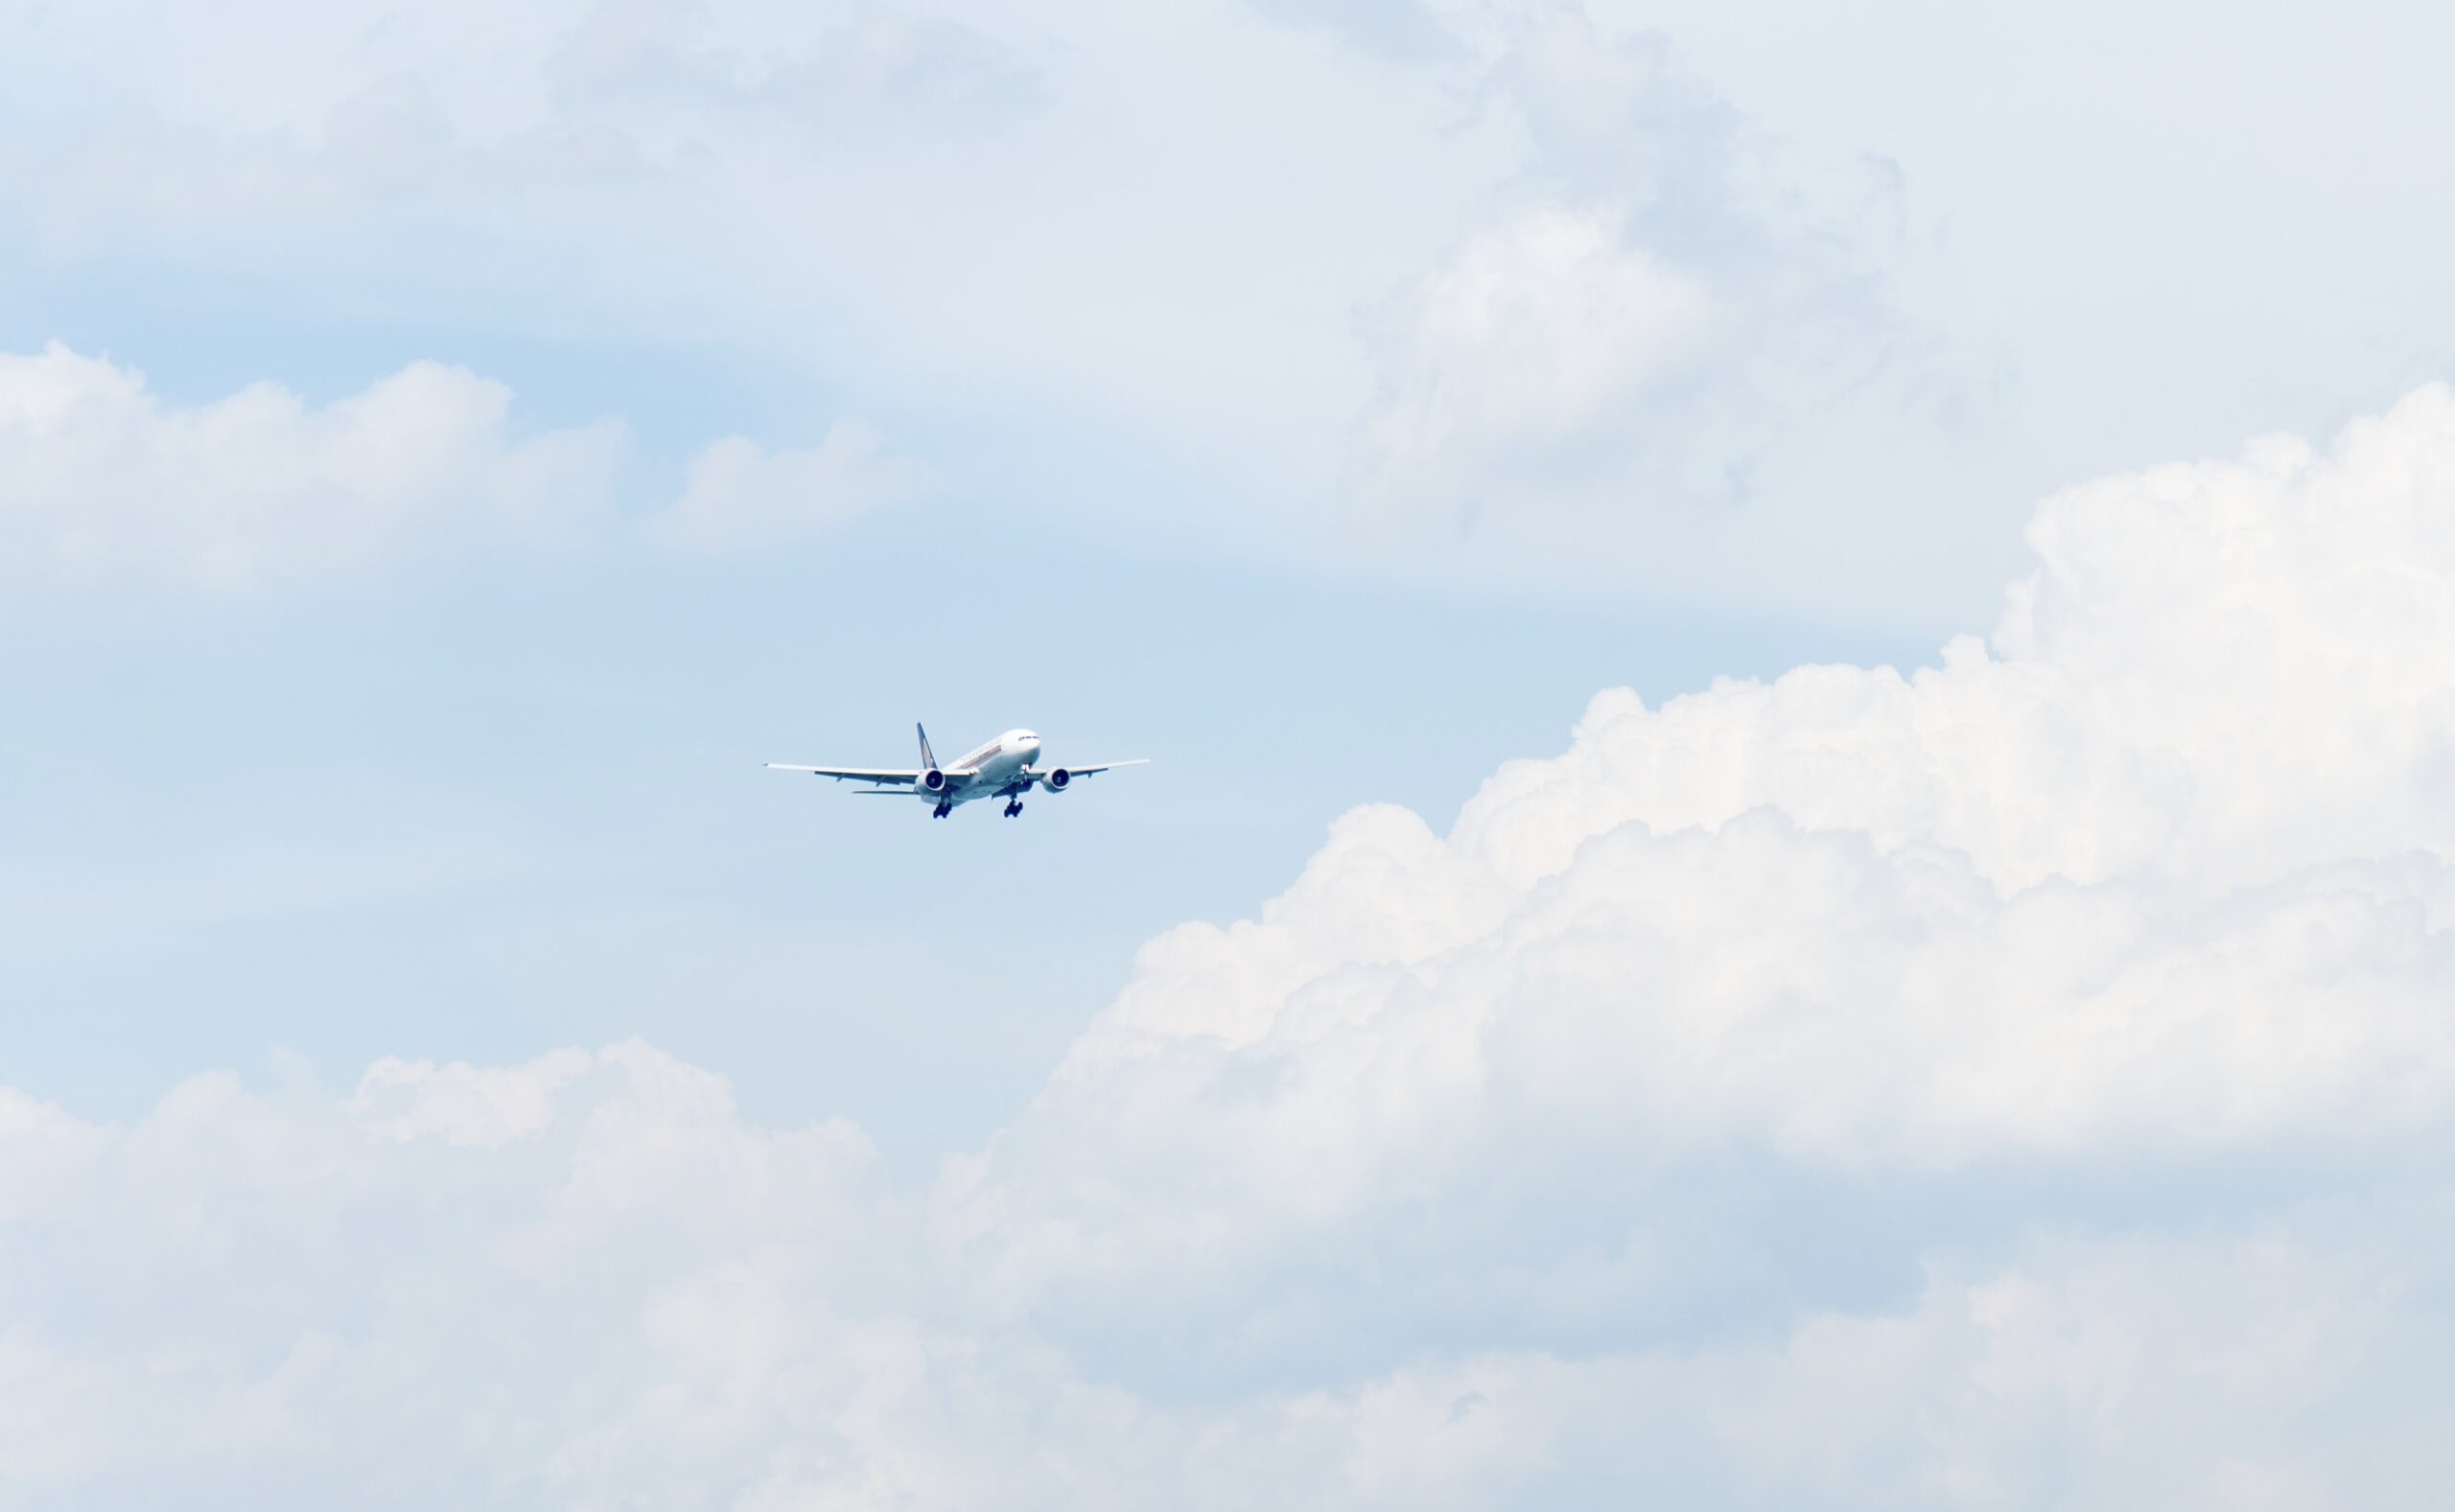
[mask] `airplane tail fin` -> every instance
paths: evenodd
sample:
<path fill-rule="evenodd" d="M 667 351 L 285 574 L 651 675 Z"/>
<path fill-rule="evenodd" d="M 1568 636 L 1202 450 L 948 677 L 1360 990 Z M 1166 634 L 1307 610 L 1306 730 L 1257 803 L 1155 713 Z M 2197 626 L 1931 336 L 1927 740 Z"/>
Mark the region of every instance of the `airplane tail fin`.
<path fill-rule="evenodd" d="M 935 758 L 924 727 L 916 721 L 916 733 L 919 738 L 920 755 L 922 766 L 924 771 L 933 771 L 938 769 L 938 764 Z"/>

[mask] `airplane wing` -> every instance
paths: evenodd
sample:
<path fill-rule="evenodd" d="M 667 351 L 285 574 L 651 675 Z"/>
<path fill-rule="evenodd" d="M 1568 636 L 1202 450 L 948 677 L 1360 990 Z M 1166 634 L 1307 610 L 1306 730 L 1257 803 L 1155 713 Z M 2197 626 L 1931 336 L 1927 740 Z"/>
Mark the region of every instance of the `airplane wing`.
<path fill-rule="evenodd" d="M 917 781 L 922 774 L 918 770 L 900 769 L 860 769 L 766 763 L 768 769 L 828 777 L 839 780 L 861 780 L 875 783 L 909 785 Z"/>
<path fill-rule="evenodd" d="M 1063 763 L 1062 768 L 1072 778 L 1085 777 L 1114 769 L 1149 763 L 1149 758 L 1134 758 L 1125 760 L 1081 765 Z"/>

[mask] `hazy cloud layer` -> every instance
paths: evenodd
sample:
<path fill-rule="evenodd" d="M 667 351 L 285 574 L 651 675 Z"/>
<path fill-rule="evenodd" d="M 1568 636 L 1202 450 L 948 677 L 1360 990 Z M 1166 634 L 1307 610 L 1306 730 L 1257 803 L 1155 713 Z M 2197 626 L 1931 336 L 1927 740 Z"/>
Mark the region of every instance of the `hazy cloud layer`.
<path fill-rule="evenodd" d="M 1854 164 L 1797 164 L 1652 32 L 1597 19 L 1581 5 L 1197 5 L 1167 18 L 1098 0 L 1045 7 L 666 5 L 558 0 L 513 14 L 451 4 L 412 14 L 362 0 L 309 12 L 259 0 L 246 22 L 126 1 L 0 22 L 0 74 L 18 108 L 0 128 L 0 194 L 61 258 L 94 249 L 212 268 L 289 268 L 304 244 L 379 285 L 433 291 L 428 309 L 480 291 L 609 337 L 759 351 L 820 374 L 859 410 L 1013 430 L 981 463 L 997 489 L 1075 526 L 1442 572 L 1659 582 L 1658 545 L 1768 497 L 1762 474 L 1774 453 L 1830 428 L 1835 406 L 1919 366 L 1885 282 L 1899 186 Z M 1112 500 L 1038 451 L 1154 456 L 1183 485 Z M 1852 411 L 1851 438 L 1927 433 L 1918 405 L 1888 389 Z M 227 40 L 259 28 L 285 37 L 277 56 Z"/>
<path fill-rule="evenodd" d="M 682 499 L 655 523 L 658 535 L 691 551 L 713 552 L 764 546 L 817 533 L 876 507 L 910 500 L 928 486 L 929 473 L 917 463 L 884 454 L 880 438 L 867 425 L 842 421 L 816 447 L 769 451 L 738 435 L 713 443 L 692 458 Z"/>
<path fill-rule="evenodd" d="M 250 1 L 208 10 L 156 0 L 20 6 L 0 12 L 0 218 L 20 231 L 5 266 L 90 291 L 191 279 L 220 297 L 277 287 L 321 330 L 409 320 L 784 372 L 972 472 L 948 499 L 994 499 L 1055 528 L 1246 559 L 1726 601 L 1923 634 L 1984 614 L 2030 498 L 2057 481 L 2280 425 L 2330 423 L 2447 368 L 2455 208 L 2411 192 L 2455 129 L 2431 60 L 2449 24 L 2407 5 L 2354 3 L 2238 26 L 2205 2 L 2143 33 L 2130 8 L 2097 0 L 2057 13 L 1943 14 L 1914 2 L 1843 11 L 1796 1 L 1742 12 L 1686 0 Z"/>
<path fill-rule="evenodd" d="M 261 1504 L 855 1506 L 1551 1506 L 1653 1499 L 1694 1506 L 2423 1506 L 2443 1481 L 2447 1370 L 2455 682 L 2455 392 L 2430 387 L 2319 450 L 2292 439 L 2078 487 L 2043 504 L 1999 624 L 1923 672 L 1816 666 L 1648 707 L 1603 693 L 1560 756 L 1504 767 L 1442 837 L 1402 809 L 1358 809 L 1257 919 L 1163 935 L 1029 1106 L 924 1194 L 896 1188 L 856 1128 L 746 1122 L 717 1077 L 634 1043 L 495 1068 L 382 1060 L 350 1092 L 199 1077 L 128 1127 L 92 1124 L 20 1091 L 0 1100 L 0 1486 L 35 1507 L 238 1494 Z"/>

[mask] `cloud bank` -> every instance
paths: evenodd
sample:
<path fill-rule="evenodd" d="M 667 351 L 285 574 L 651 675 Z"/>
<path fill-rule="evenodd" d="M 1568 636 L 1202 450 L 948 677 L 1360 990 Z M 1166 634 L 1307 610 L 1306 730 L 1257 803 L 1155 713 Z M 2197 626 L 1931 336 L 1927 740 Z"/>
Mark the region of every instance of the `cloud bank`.
<path fill-rule="evenodd" d="M 2427 1504 L 2443 1474 L 2455 963 L 2455 392 L 2431 386 L 2320 449 L 2289 439 L 2078 487 L 2042 503 L 1999 622 L 1918 673 L 1823 665 L 1648 706 L 1625 690 L 1597 697 L 1563 755 L 1502 768 L 1443 835 L 1398 808 L 1358 809 L 1256 919 L 1162 935 L 1027 1108 L 923 1193 L 896 1187 L 854 1128 L 764 1128 L 740 1117 L 718 1077 L 635 1044 L 497 1068 L 382 1061 L 350 1092 L 199 1077 L 129 1127 L 92 1124 L 20 1091 L 0 1100 L 0 1483 L 26 1505 L 138 1501 L 245 1487 L 257 1502 L 783 1507 L 1475 1506 L 2388 1506 Z"/>

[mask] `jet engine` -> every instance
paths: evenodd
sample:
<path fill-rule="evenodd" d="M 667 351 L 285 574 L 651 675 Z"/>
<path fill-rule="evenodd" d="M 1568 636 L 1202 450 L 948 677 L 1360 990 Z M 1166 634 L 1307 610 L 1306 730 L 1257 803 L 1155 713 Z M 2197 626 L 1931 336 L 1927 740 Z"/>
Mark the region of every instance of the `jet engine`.
<path fill-rule="evenodd" d="M 917 785 L 922 792 L 929 794 L 944 794 L 948 786 L 947 779 L 944 772 L 933 767 L 923 773 L 917 779 Z"/>
<path fill-rule="evenodd" d="M 1051 793 L 1063 792 L 1072 780 L 1072 774 L 1063 767 L 1052 770 L 1042 775 L 1040 780 L 1044 789 Z"/>

